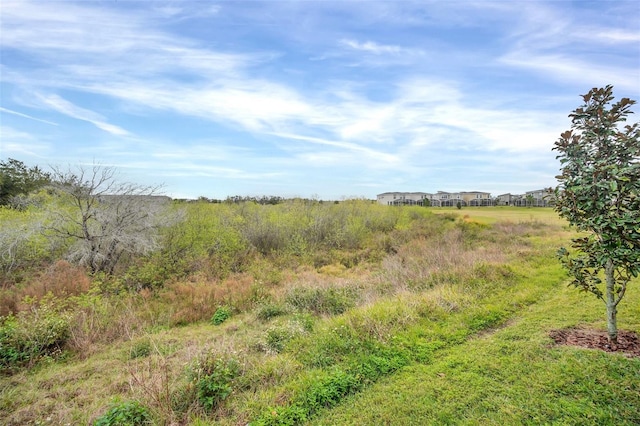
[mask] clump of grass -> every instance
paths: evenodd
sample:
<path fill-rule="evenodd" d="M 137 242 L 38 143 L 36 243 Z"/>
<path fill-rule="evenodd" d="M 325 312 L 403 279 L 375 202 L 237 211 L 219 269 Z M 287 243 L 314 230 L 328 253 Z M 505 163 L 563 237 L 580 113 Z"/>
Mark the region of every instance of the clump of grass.
<path fill-rule="evenodd" d="M 313 328 L 313 322 L 308 317 L 298 316 L 281 325 L 273 326 L 266 330 L 265 339 L 265 347 L 267 351 L 277 353 L 282 352 L 289 341 L 290 341 L 297 337 L 305 335 Z"/>
<path fill-rule="evenodd" d="M 111 295 L 100 294 L 95 287 L 88 292 L 72 299 L 75 306 L 73 310 L 73 316 L 70 326 L 68 346 L 74 353 L 82 358 L 88 357 L 100 349 L 102 345 L 117 341 L 127 340 L 134 337 L 149 324 L 144 315 L 148 315 L 156 321 L 162 321 L 162 315 L 157 311 L 143 309 L 149 307 L 146 300 L 140 295 L 131 295 L 126 293 Z"/>
<path fill-rule="evenodd" d="M 360 356 L 344 367 L 335 367 L 328 370 L 312 370 L 292 384 L 293 397 L 287 404 L 276 407 L 271 407 L 264 411 L 252 424 L 259 425 L 284 425 L 299 424 L 308 420 L 320 410 L 334 406 L 343 400 L 346 396 L 362 390 L 367 384 L 374 382 L 382 376 L 386 375 L 408 364 L 409 359 L 402 351 L 394 350 L 381 350 L 376 353 Z"/>
<path fill-rule="evenodd" d="M 317 373 L 309 379 L 308 383 L 303 383 L 304 388 L 290 405 L 273 408 L 269 409 L 252 424 L 263 426 L 299 424 L 307 420 L 317 411 L 322 408 L 330 407 L 338 403 L 343 397 L 360 389 L 362 385 L 357 376 L 339 369 L 326 373 Z"/>
<path fill-rule="evenodd" d="M 347 268 L 344 264 L 341 263 L 337 264 L 330 264 L 320 267 L 318 271 L 322 274 L 335 277 L 340 277 L 345 275 Z"/>
<path fill-rule="evenodd" d="M 288 313 L 287 307 L 283 304 L 272 302 L 267 302 L 260 305 L 257 310 L 256 315 L 257 318 L 264 321 L 272 319 L 272 318 L 284 315 Z"/>
<path fill-rule="evenodd" d="M 129 359 L 134 359 L 144 357 L 146 357 L 150 355 L 152 351 L 152 345 L 150 339 L 143 339 L 134 344 L 130 349 L 129 354 Z"/>
<path fill-rule="evenodd" d="M 295 287 L 290 289 L 285 298 L 285 301 L 294 308 L 302 311 L 306 311 L 321 315 L 335 315 L 343 313 L 356 304 L 356 294 L 354 290 L 347 287 L 329 287 L 325 288 L 317 287 Z"/>

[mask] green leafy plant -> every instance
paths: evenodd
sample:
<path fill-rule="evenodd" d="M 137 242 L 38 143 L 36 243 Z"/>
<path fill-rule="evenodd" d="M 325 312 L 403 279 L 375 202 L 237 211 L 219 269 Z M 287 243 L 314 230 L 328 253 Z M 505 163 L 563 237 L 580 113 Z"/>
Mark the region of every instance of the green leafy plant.
<path fill-rule="evenodd" d="M 94 422 L 94 426 L 136 426 L 151 425 L 153 424 L 152 417 L 149 410 L 138 402 L 136 401 L 128 401 L 114 404 L 111 408 Z"/>
<path fill-rule="evenodd" d="M 210 411 L 231 394 L 233 389 L 232 382 L 240 373 L 240 364 L 236 359 L 228 357 L 221 357 L 211 353 L 207 353 L 199 359 L 195 367 L 192 371 L 193 382 L 195 383 L 196 396 L 199 403 L 205 410 Z"/>
<path fill-rule="evenodd" d="M 231 310 L 229 307 L 225 306 L 220 306 L 215 312 L 212 318 L 211 319 L 211 323 L 215 325 L 219 325 L 223 323 L 228 319 L 231 317 Z"/>
<path fill-rule="evenodd" d="M 31 310 L 22 312 L 15 316 L 11 315 L 0 319 L 0 369 L 10 369 L 27 365 L 32 365 L 44 357 L 54 357 L 60 355 L 69 337 L 71 315 L 63 310 L 62 302 L 50 295 L 49 295 L 44 297 L 37 306 L 33 306 Z"/>
<path fill-rule="evenodd" d="M 583 291 L 591 292 L 606 304 L 608 336 L 611 342 L 617 343 L 617 307 L 624 296 L 629 282 L 640 273 L 640 165 L 640 123 L 621 127 L 631 113 L 630 108 L 636 102 L 624 97 L 615 104 L 611 85 L 604 88 L 594 88 L 583 96 L 584 104 L 568 116 L 572 119 L 572 129 L 564 132 L 554 146 L 561 164 L 561 175 L 557 177 L 560 183 L 555 191 L 557 200 L 555 210 L 575 228 L 588 234 L 572 239 L 573 256 L 564 246 L 558 252 L 559 259 L 573 277 L 572 285 Z M 604 292 L 602 287 L 604 271 Z"/>
<path fill-rule="evenodd" d="M 285 325 L 272 327 L 267 330 L 265 337 L 266 346 L 269 351 L 278 353 L 283 351 L 287 343 L 294 338 L 304 333 L 304 330 L 298 323 L 292 322 Z"/>

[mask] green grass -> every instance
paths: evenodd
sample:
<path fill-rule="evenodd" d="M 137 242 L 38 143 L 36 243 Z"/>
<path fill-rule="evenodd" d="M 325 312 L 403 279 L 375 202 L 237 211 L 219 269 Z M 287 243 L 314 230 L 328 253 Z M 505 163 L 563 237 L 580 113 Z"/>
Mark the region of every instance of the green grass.
<path fill-rule="evenodd" d="M 537 222 L 556 225 L 565 223 L 552 208 L 533 207 L 529 208 L 525 207 L 497 206 L 499 207 L 465 207 L 461 209 L 453 207 L 433 207 L 428 209 L 437 214 L 453 213 L 462 216 L 467 216 L 476 221 L 483 223 L 494 223 L 504 221 L 517 222 Z"/>
<path fill-rule="evenodd" d="M 552 329 L 586 323 L 602 329 L 600 306 L 569 289 L 560 288 L 553 296 L 522 311 L 506 327 L 470 340 L 437 354 L 430 363 L 414 363 L 357 395 L 344 400 L 339 407 L 321 412 L 311 424 L 321 425 L 338 424 L 391 424 L 395 425 L 432 424 L 554 424 L 631 425 L 640 422 L 640 361 L 598 351 L 567 347 L 553 347 L 547 333 Z M 625 309 L 623 328 L 639 330 L 640 316 L 631 309 Z M 637 305 L 640 298 L 636 297 L 628 303 Z"/>
<path fill-rule="evenodd" d="M 476 337 L 436 353 L 427 363 L 413 363 L 362 392 L 346 399 L 337 407 L 321 412 L 310 424 L 317 425 L 353 424 L 390 425 L 440 424 L 495 425 L 516 424 L 631 425 L 640 423 L 640 360 L 594 350 L 553 346 L 548 334 L 550 330 L 578 325 L 588 325 L 604 330 L 603 305 L 590 295 L 580 294 L 566 286 L 547 286 L 536 302 L 516 312 L 505 327 Z M 640 298 L 636 291 L 621 310 L 621 328 L 639 331 L 640 327 Z M 540 285 L 539 280 L 533 279 L 527 286 Z"/>

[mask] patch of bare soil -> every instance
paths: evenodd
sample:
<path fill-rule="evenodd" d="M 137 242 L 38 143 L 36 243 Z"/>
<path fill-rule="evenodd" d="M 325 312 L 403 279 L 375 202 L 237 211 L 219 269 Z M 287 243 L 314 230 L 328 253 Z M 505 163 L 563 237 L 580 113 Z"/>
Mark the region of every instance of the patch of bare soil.
<path fill-rule="evenodd" d="M 618 341 L 616 345 L 609 343 L 607 331 L 581 328 L 569 328 L 571 329 L 554 330 L 550 332 L 550 336 L 558 345 L 567 345 L 600 350 L 612 353 L 620 353 L 630 357 L 636 357 L 640 358 L 640 338 L 637 333 L 623 330 L 618 330 Z"/>

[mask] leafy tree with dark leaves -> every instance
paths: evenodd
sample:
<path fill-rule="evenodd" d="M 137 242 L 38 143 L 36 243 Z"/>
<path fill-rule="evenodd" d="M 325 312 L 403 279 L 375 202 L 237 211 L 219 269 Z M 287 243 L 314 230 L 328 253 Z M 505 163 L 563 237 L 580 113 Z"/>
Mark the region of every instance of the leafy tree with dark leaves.
<path fill-rule="evenodd" d="M 9 158 L 7 161 L 0 161 L 0 205 L 12 205 L 17 197 L 28 194 L 50 183 L 51 179 L 50 174 L 43 171 L 37 166 L 33 167 L 28 167 L 21 161 Z"/>
<path fill-rule="evenodd" d="M 555 191 L 557 199 L 555 209 L 583 234 L 572 241 L 573 254 L 563 247 L 559 250 L 558 255 L 563 265 L 573 277 L 572 285 L 584 291 L 591 292 L 605 303 L 609 341 L 617 344 L 617 307 L 624 296 L 630 281 L 640 273 L 640 123 L 623 125 L 636 102 L 625 97 L 614 103 L 613 89 L 610 85 L 603 88 L 594 88 L 583 96 L 584 104 L 568 116 L 572 119 L 571 130 L 564 132 L 554 146 L 561 164 L 561 175 L 557 177 L 559 184 Z"/>

